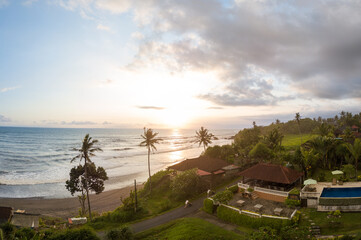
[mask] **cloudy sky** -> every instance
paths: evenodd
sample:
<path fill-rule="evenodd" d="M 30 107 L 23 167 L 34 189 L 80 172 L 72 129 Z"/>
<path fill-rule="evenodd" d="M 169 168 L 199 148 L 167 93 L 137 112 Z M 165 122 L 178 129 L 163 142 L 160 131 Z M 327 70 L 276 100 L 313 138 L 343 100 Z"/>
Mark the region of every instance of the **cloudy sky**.
<path fill-rule="evenodd" d="M 327 1 L 201 0 L 0 0 L 0 126 L 83 127 L 171 127 L 196 128 L 202 125 L 211 128 L 237 128 L 251 126 L 253 120 L 260 124 L 268 124 L 276 119 L 289 120 L 299 111 L 303 117 L 332 116 L 342 111 L 360 112 L 361 90 L 361 1 Z"/>

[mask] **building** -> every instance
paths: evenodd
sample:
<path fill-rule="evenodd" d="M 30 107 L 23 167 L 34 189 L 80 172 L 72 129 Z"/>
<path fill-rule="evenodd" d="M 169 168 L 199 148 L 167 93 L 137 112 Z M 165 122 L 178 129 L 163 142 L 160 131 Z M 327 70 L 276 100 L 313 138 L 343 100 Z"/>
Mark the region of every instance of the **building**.
<path fill-rule="evenodd" d="M 4 207 L 0 206 L 0 224 L 7 222 L 10 222 L 13 215 L 13 208 L 11 207 Z"/>

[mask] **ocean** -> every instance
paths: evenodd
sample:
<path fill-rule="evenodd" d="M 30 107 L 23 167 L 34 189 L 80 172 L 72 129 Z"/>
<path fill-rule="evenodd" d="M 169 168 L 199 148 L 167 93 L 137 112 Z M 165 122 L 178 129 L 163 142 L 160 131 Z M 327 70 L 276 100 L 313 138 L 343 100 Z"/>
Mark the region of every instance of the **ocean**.
<path fill-rule="evenodd" d="M 32 197 L 57 198 L 72 197 L 65 187 L 65 182 L 69 177 L 69 170 L 80 162 L 76 161 L 70 164 L 71 159 L 78 154 L 72 148 L 80 148 L 85 134 L 89 133 L 92 138 L 99 141 L 98 146 L 102 148 L 103 152 L 98 152 L 90 159 L 97 165 L 105 168 L 109 178 L 105 183 L 105 191 L 131 185 L 135 179 L 140 183 L 146 181 L 148 176 L 147 167 L 147 148 L 139 146 L 142 139 L 143 129 L 81 129 L 45 128 L 0 127 L 0 198 L 27 198 Z M 195 141 L 195 130 L 164 129 L 156 130 L 162 140 L 157 146 L 157 151 L 151 154 L 151 170 L 152 174 L 169 166 L 185 159 L 199 156 L 203 150 Z M 221 145 L 231 143 L 230 137 L 236 134 L 238 130 L 209 130 L 219 138 L 210 145 Z"/>

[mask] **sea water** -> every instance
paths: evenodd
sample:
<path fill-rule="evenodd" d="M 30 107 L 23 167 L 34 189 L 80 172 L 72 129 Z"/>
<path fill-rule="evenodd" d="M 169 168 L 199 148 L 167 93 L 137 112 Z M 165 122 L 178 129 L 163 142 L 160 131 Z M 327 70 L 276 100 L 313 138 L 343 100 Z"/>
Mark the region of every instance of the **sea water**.
<path fill-rule="evenodd" d="M 106 169 L 109 179 L 105 184 L 105 191 L 130 185 L 135 179 L 139 182 L 145 182 L 148 176 L 147 149 L 139 145 L 142 140 L 143 129 L 82 129 L 42 128 L 0 127 L 0 198 L 10 198 L 43 197 L 47 198 L 72 197 L 65 187 L 65 182 L 69 177 L 69 170 L 79 163 L 78 159 L 71 164 L 70 160 L 78 154 L 72 148 L 80 148 L 85 134 L 89 133 L 92 138 L 99 141 L 98 146 L 103 150 L 90 159 L 98 166 L 102 166 Z M 156 145 L 157 149 L 151 155 L 151 172 L 154 173 L 169 166 L 185 159 L 199 156 L 204 149 L 195 142 L 195 130 L 161 129 L 155 131 L 159 133 L 158 137 L 163 140 Z M 236 134 L 237 130 L 210 130 L 219 139 L 213 141 L 212 145 L 221 145 L 231 143 L 230 138 Z"/>

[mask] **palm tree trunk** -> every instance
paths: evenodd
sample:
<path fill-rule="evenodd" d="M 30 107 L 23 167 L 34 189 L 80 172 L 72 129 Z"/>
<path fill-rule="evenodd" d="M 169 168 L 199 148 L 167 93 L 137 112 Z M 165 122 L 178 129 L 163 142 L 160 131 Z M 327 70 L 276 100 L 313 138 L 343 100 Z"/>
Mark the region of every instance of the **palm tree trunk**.
<path fill-rule="evenodd" d="M 85 162 L 84 166 L 85 170 L 85 188 L 87 196 L 88 208 L 90 221 L 92 221 L 92 216 L 91 211 L 90 200 L 89 195 L 88 182 L 87 167 L 87 157 L 85 157 Z"/>
<path fill-rule="evenodd" d="M 355 175 L 356 181 L 358 179 L 357 172 L 358 163 L 358 159 L 356 157 L 355 159 Z"/>
<path fill-rule="evenodd" d="M 150 148 L 148 145 L 148 166 L 149 176 L 149 180 L 150 192 L 150 194 L 152 189 L 151 184 L 151 179 L 150 164 Z"/>

